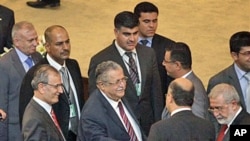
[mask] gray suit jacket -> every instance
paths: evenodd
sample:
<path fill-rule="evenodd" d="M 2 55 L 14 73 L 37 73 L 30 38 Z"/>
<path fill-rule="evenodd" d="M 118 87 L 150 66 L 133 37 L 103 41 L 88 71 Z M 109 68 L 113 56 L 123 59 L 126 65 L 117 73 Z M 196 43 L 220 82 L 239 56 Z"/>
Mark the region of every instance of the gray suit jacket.
<path fill-rule="evenodd" d="M 226 83 L 231 85 L 234 86 L 238 93 L 240 98 L 241 104 L 241 105 L 245 110 L 246 108 L 245 102 L 241 88 L 240 83 L 238 79 L 237 75 L 235 71 L 234 64 L 231 65 L 227 68 L 223 70 L 217 74 L 210 78 L 209 83 L 208 81 L 207 93 L 209 94 L 212 88 L 216 85 L 222 83 Z"/>
<path fill-rule="evenodd" d="M 63 141 L 63 137 L 59 130 L 57 128 L 52 119 L 45 109 L 32 99 L 28 105 L 27 106 L 24 113 L 22 126 L 22 133 L 24 140 L 25 141 L 29 141 L 33 140 L 38 141 Z"/>
<path fill-rule="evenodd" d="M 98 89 L 97 89 L 93 92 L 92 92 L 89 98 L 86 102 L 83 108 L 81 115 L 80 124 L 78 130 L 78 136 L 77 141 L 119 141 L 129 141 L 130 137 L 123 125 L 123 124 L 111 105 L 110 104 Z M 135 120 L 139 126 L 139 122 L 138 122 L 129 105 L 125 99 L 122 99 L 123 104 L 124 104 L 131 115 Z M 145 136 L 141 129 L 143 140 L 147 140 Z"/>
<path fill-rule="evenodd" d="M 14 135 L 22 132 L 20 132 L 19 119 L 19 114 L 18 110 L 19 104 L 19 92 L 21 84 L 21 83 L 26 72 L 17 54 L 15 49 L 12 49 L 12 50 L 0 58 L 0 72 L 1 76 L 0 87 L 0 106 L 3 110 L 7 112 L 8 117 L 7 115 L 6 125 L 8 121 L 8 131 L 11 131 L 8 133 L 9 139 L 7 140 L 15 140 L 19 138 Z M 32 55 L 33 62 L 36 63 L 43 57 L 38 53 L 36 53 Z"/>
<path fill-rule="evenodd" d="M 148 141 L 215 141 L 215 132 L 213 124 L 209 121 L 198 117 L 194 115 L 191 111 L 185 110 L 187 111 L 182 111 L 175 114 L 171 117 L 167 119 L 162 120 L 152 125 L 148 139 Z"/>
<path fill-rule="evenodd" d="M 140 123 L 146 134 L 148 134 L 151 124 L 152 124 L 160 119 L 163 108 L 163 96 L 161 92 L 161 84 L 158 70 L 157 63 L 154 50 L 151 48 L 145 47 L 138 44 L 136 47 L 136 51 L 138 56 L 141 72 L 141 83 L 142 87 L 141 94 L 138 98 L 135 87 L 130 77 L 127 82 L 126 92 L 125 97 L 128 101 L 132 109 L 136 115 Z M 88 72 L 89 78 L 89 92 L 91 93 L 96 87 L 95 70 L 98 64 L 104 61 L 111 60 L 116 62 L 121 65 L 124 71 L 125 76 L 130 76 L 128 71 L 123 60 L 113 42 L 113 44 L 106 48 L 101 51 L 91 58 L 90 64 Z"/>
<path fill-rule="evenodd" d="M 192 72 L 185 78 L 188 79 L 194 84 L 195 92 L 194 98 L 194 102 L 192 106 L 192 112 L 197 116 L 206 119 L 208 119 L 208 110 L 209 104 L 208 95 L 207 97 L 206 91 L 202 82 L 194 73 L 195 72 Z M 169 113 L 168 112 L 165 107 L 162 114 L 162 119 L 163 119 L 167 118 Z"/>

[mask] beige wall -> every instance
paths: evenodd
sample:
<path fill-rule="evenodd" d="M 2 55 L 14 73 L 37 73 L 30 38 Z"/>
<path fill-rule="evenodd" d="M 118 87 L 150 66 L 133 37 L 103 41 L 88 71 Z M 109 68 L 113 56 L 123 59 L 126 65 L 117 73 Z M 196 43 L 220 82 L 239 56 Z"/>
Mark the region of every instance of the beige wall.
<path fill-rule="evenodd" d="M 206 87 L 209 78 L 216 73 L 232 63 L 232 60 L 229 53 L 228 40 L 233 33 L 243 30 L 250 30 L 250 0 L 153 0 L 152 2 L 156 4 L 160 11 L 159 20 L 158 33 L 166 36 L 174 40 L 185 42 L 191 47 L 193 58 L 193 69 L 202 80 Z M 34 24 L 39 34 L 43 34 L 43 31 L 49 26 L 55 24 L 63 25 L 68 31 L 71 38 L 72 50 L 71 57 L 77 59 L 80 65 L 83 76 L 87 76 L 87 73 L 90 57 L 105 47 L 109 45 L 114 38 L 113 29 L 113 19 L 116 14 L 121 11 L 126 10 L 132 11 L 134 6 L 141 1 L 137 0 L 61 0 L 61 7 L 56 9 L 36 9 L 26 6 L 26 0 L 1 0 L 1 4 L 7 6 L 15 11 L 16 21 L 27 20 Z"/>

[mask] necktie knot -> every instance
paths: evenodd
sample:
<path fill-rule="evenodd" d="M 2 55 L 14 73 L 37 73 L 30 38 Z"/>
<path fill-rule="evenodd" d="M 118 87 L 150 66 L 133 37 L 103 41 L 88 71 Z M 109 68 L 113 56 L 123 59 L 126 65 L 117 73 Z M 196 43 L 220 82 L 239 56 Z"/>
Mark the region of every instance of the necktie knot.
<path fill-rule="evenodd" d="M 130 58 L 134 58 L 132 56 L 132 52 L 125 52 L 125 54 Z"/>
<path fill-rule="evenodd" d="M 30 69 L 33 65 L 33 62 L 31 57 L 28 57 L 25 61 L 25 62 L 29 67 Z"/>
<path fill-rule="evenodd" d="M 149 41 L 147 40 L 141 40 L 140 43 L 141 41 L 142 45 L 146 46 Z"/>
<path fill-rule="evenodd" d="M 248 82 L 249 84 L 250 82 L 250 72 L 247 72 L 244 76 Z"/>

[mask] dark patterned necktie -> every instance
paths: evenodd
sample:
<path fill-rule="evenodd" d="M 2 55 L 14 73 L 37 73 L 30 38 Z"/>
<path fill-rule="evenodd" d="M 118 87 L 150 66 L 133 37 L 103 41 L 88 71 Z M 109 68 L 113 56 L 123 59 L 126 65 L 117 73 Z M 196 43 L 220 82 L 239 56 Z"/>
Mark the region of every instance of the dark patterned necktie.
<path fill-rule="evenodd" d="M 130 76 L 134 85 L 137 83 L 139 83 L 138 73 L 134 58 L 132 56 L 132 52 L 128 52 L 124 53 L 129 57 L 129 65 L 128 63 L 129 67 L 129 70 Z"/>
<path fill-rule="evenodd" d="M 121 102 L 119 102 L 118 105 L 121 117 L 122 117 L 122 121 L 123 120 L 126 127 L 128 133 L 130 137 L 130 141 L 138 141 L 138 140 L 131 124 L 129 121 L 127 116 L 125 112 L 124 113 L 124 109 L 123 106 Z"/>
<path fill-rule="evenodd" d="M 141 40 L 140 43 L 141 41 L 142 45 L 146 46 L 149 41 L 147 40 Z"/>
<path fill-rule="evenodd" d="M 70 110 L 74 110 L 75 111 L 70 111 L 70 113 L 72 112 L 76 114 L 74 117 L 70 117 L 70 120 L 71 126 L 70 130 L 77 135 L 78 116 L 77 107 L 74 95 L 70 85 L 70 81 L 69 77 L 68 72 L 65 67 L 63 67 L 60 69 L 61 75 L 62 73 L 63 83 L 65 87 L 66 91 L 66 92 L 68 95 L 70 107 Z M 73 108 L 71 107 L 72 105 L 73 107 Z"/>

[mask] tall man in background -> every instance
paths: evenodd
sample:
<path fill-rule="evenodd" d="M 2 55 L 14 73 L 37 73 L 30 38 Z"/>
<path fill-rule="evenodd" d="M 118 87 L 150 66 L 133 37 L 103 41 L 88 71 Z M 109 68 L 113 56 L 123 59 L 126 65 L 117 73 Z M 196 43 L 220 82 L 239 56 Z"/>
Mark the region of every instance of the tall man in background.
<path fill-rule="evenodd" d="M 162 92 L 163 96 L 167 91 L 169 83 L 174 79 L 170 77 L 171 76 L 168 76 L 166 71 L 164 67 L 162 65 L 162 61 L 164 58 L 165 52 L 165 48 L 172 46 L 175 42 L 172 40 L 166 37 L 156 34 L 156 32 L 158 24 L 158 16 L 159 12 L 157 7 L 152 3 L 148 2 L 141 2 L 136 5 L 134 9 L 134 14 L 138 17 L 139 21 L 139 34 L 138 43 L 146 46 L 149 47 L 153 48 L 156 54 L 158 67 L 159 72 L 161 80 Z M 164 98 L 163 101 L 165 102 Z"/>

